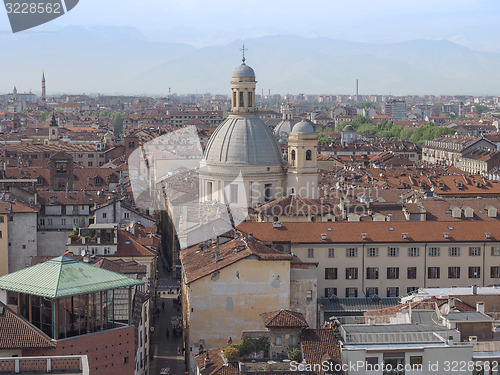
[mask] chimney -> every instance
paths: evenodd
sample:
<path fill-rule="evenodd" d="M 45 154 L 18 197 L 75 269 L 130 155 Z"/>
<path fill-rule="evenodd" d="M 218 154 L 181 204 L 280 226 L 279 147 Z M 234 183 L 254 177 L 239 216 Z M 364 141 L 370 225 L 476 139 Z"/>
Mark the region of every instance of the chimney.
<path fill-rule="evenodd" d="M 484 302 L 477 302 L 476 305 L 476 311 L 484 314 L 485 312 L 485 306 Z"/>
<path fill-rule="evenodd" d="M 253 233 L 248 233 L 248 238 L 249 240 L 253 240 L 254 238 L 254 237 Z"/>
<path fill-rule="evenodd" d="M 477 295 L 478 291 L 478 287 L 477 285 L 473 285 L 472 290 L 473 295 Z"/>

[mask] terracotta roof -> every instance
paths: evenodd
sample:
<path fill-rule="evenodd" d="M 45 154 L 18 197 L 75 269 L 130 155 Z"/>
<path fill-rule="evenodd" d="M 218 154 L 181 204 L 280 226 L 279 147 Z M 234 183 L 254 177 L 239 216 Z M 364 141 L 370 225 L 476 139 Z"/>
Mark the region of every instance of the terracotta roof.
<path fill-rule="evenodd" d="M 260 315 L 264 321 L 265 326 L 269 328 L 304 328 L 308 327 L 308 324 L 304 317 L 301 313 L 283 309 L 278 311 L 267 312 L 260 314 Z"/>
<path fill-rule="evenodd" d="M 136 237 L 131 233 L 125 230 L 118 229 L 118 242 L 117 251 L 114 255 L 118 257 L 123 257 L 146 256 L 155 256 L 156 252 L 152 250 L 138 242 Z"/>
<path fill-rule="evenodd" d="M 262 241 L 271 242 L 314 243 L 376 243 L 399 242 L 403 243 L 420 242 L 494 242 L 500 240 L 500 226 L 494 221 L 435 222 L 437 221 L 377 222 L 365 221 L 363 222 L 311 222 L 303 223 L 286 222 L 282 223 L 281 228 L 273 228 L 273 223 L 259 222 L 247 222 L 239 224 L 238 229 L 246 233 L 253 233 L 254 237 Z M 366 233 L 366 240 L 362 239 L 361 233 Z M 406 239 L 402 239 L 402 233 L 407 233 Z M 326 239 L 322 241 L 322 234 L 326 234 Z M 448 238 L 444 239 L 444 233 L 448 233 Z M 486 233 L 489 233 L 489 238 L 486 238 Z"/>
<path fill-rule="evenodd" d="M 13 349 L 36 348 L 48 348 L 55 347 L 55 345 L 47 335 L 30 323 L 24 318 L 18 314 L 15 313 L 0 301 L 0 349 Z"/>
<path fill-rule="evenodd" d="M 436 305 L 439 308 L 445 304 L 450 302 L 448 298 L 438 298 L 434 296 L 420 301 L 401 304 L 381 309 L 366 311 L 364 316 L 374 316 L 391 315 L 395 315 L 398 313 L 409 310 L 411 304 L 411 310 L 434 310 Z M 455 306 L 454 310 L 459 311 L 476 311 L 475 308 L 463 302 L 459 299 L 455 298 L 454 301 Z"/>
<path fill-rule="evenodd" d="M 201 375 L 239 375 L 239 367 L 237 363 L 233 363 L 225 365 L 224 360 L 221 355 L 222 348 L 214 348 L 195 355 L 194 357 L 198 367 L 201 371 L 200 372 Z M 205 360 L 208 356 L 209 364 L 205 368 Z"/>
<path fill-rule="evenodd" d="M 320 364 L 325 360 L 330 362 L 342 364 L 340 348 L 338 342 L 338 332 L 332 329 L 305 329 L 301 334 L 301 344 L 303 359 L 309 364 Z M 326 374 L 320 369 L 317 371 L 313 371 L 314 374 L 321 375 Z"/>
<path fill-rule="evenodd" d="M 180 256 L 182 264 L 188 284 L 192 282 L 248 257 L 255 256 L 260 260 L 292 260 L 293 256 L 279 251 L 265 245 L 255 240 L 251 240 L 240 236 L 239 238 L 231 240 L 223 244 L 217 246 L 213 245 L 204 250 L 201 244 L 192 246 L 181 251 Z M 216 248 L 219 254 L 219 261 L 215 255 Z"/>
<path fill-rule="evenodd" d="M 308 198 L 293 194 L 285 197 L 279 198 L 255 209 L 256 212 L 271 216 L 274 215 L 280 216 L 284 215 L 289 216 L 297 216 L 318 215 L 333 212 L 334 208 L 329 206 L 323 205 L 319 202 Z"/>

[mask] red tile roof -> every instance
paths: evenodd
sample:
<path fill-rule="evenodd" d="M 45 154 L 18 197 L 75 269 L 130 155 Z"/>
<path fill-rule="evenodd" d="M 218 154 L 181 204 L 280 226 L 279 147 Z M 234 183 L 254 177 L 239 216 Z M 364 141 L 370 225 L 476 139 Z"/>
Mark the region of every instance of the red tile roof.
<path fill-rule="evenodd" d="M 335 364 L 342 364 L 340 348 L 338 342 L 338 332 L 332 329 L 305 329 L 301 335 L 301 345 L 303 358 L 308 365 L 321 364 L 325 361 Z M 321 369 L 317 371 L 313 371 L 314 374 L 321 375 L 325 374 Z"/>
<path fill-rule="evenodd" d="M 13 349 L 36 348 L 48 348 L 55 347 L 55 345 L 47 335 L 26 320 L 26 319 L 10 310 L 7 306 L 0 302 L 0 349 Z"/>
<path fill-rule="evenodd" d="M 246 233 L 253 233 L 254 237 L 262 241 L 269 242 L 314 243 L 375 243 L 400 242 L 404 243 L 417 242 L 494 242 L 500 240 L 500 227 L 496 221 L 490 221 L 438 222 L 434 221 L 382 222 L 367 222 L 310 222 L 304 223 L 286 222 L 282 223 L 281 228 L 273 228 L 273 223 L 259 222 L 247 222 L 239 224 L 238 229 Z M 366 233 L 366 240 L 362 239 L 361 233 Z M 406 239 L 402 239 L 402 233 L 407 233 Z M 322 241 L 322 234 L 326 234 L 326 239 Z M 444 239 L 444 233 L 448 233 L 448 238 Z M 489 238 L 486 238 L 486 233 L 489 233 Z"/>
<path fill-rule="evenodd" d="M 265 245 L 256 240 L 252 240 L 240 236 L 239 238 L 231 240 L 223 244 L 217 246 L 213 245 L 203 250 L 202 244 L 192 246 L 181 251 L 180 256 L 183 268 L 186 275 L 187 283 L 190 283 L 205 276 L 209 275 L 215 271 L 219 270 L 248 257 L 255 256 L 260 260 L 292 260 L 294 256 L 279 251 Z M 219 261 L 214 253 L 217 248 L 219 255 Z"/>
<path fill-rule="evenodd" d="M 304 317 L 301 313 L 283 309 L 278 311 L 267 312 L 260 314 L 260 315 L 264 321 L 265 326 L 269 328 L 304 328 L 308 327 L 308 324 Z"/>

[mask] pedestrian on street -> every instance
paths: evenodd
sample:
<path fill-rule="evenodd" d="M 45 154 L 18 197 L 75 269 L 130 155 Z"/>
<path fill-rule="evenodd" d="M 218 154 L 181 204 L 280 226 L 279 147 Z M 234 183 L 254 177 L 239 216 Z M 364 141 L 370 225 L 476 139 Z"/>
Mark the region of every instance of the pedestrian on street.
<path fill-rule="evenodd" d="M 177 348 L 177 355 L 181 355 L 181 350 L 179 346 Z"/>

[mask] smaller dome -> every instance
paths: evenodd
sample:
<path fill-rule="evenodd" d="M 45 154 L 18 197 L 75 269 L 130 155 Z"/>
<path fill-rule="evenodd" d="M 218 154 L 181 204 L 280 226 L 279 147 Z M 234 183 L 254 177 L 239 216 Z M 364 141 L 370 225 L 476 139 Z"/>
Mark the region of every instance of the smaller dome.
<path fill-rule="evenodd" d="M 342 131 L 343 132 L 354 132 L 355 134 L 356 130 L 350 125 L 346 125 Z"/>
<path fill-rule="evenodd" d="M 243 62 L 243 63 L 234 70 L 232 77 L 235 78 L 245 78 L 243 77 L 255 78 L 255 74 L 254 70 Z"/>
<path fill-rule="evenodd" d="M 316 135 L 316 132 L 314 128 L 308 121 L 304 120 L 303 120 L 298 123 L 294 125 L 292 131 L 291 130 L 291 135 Z"/>

